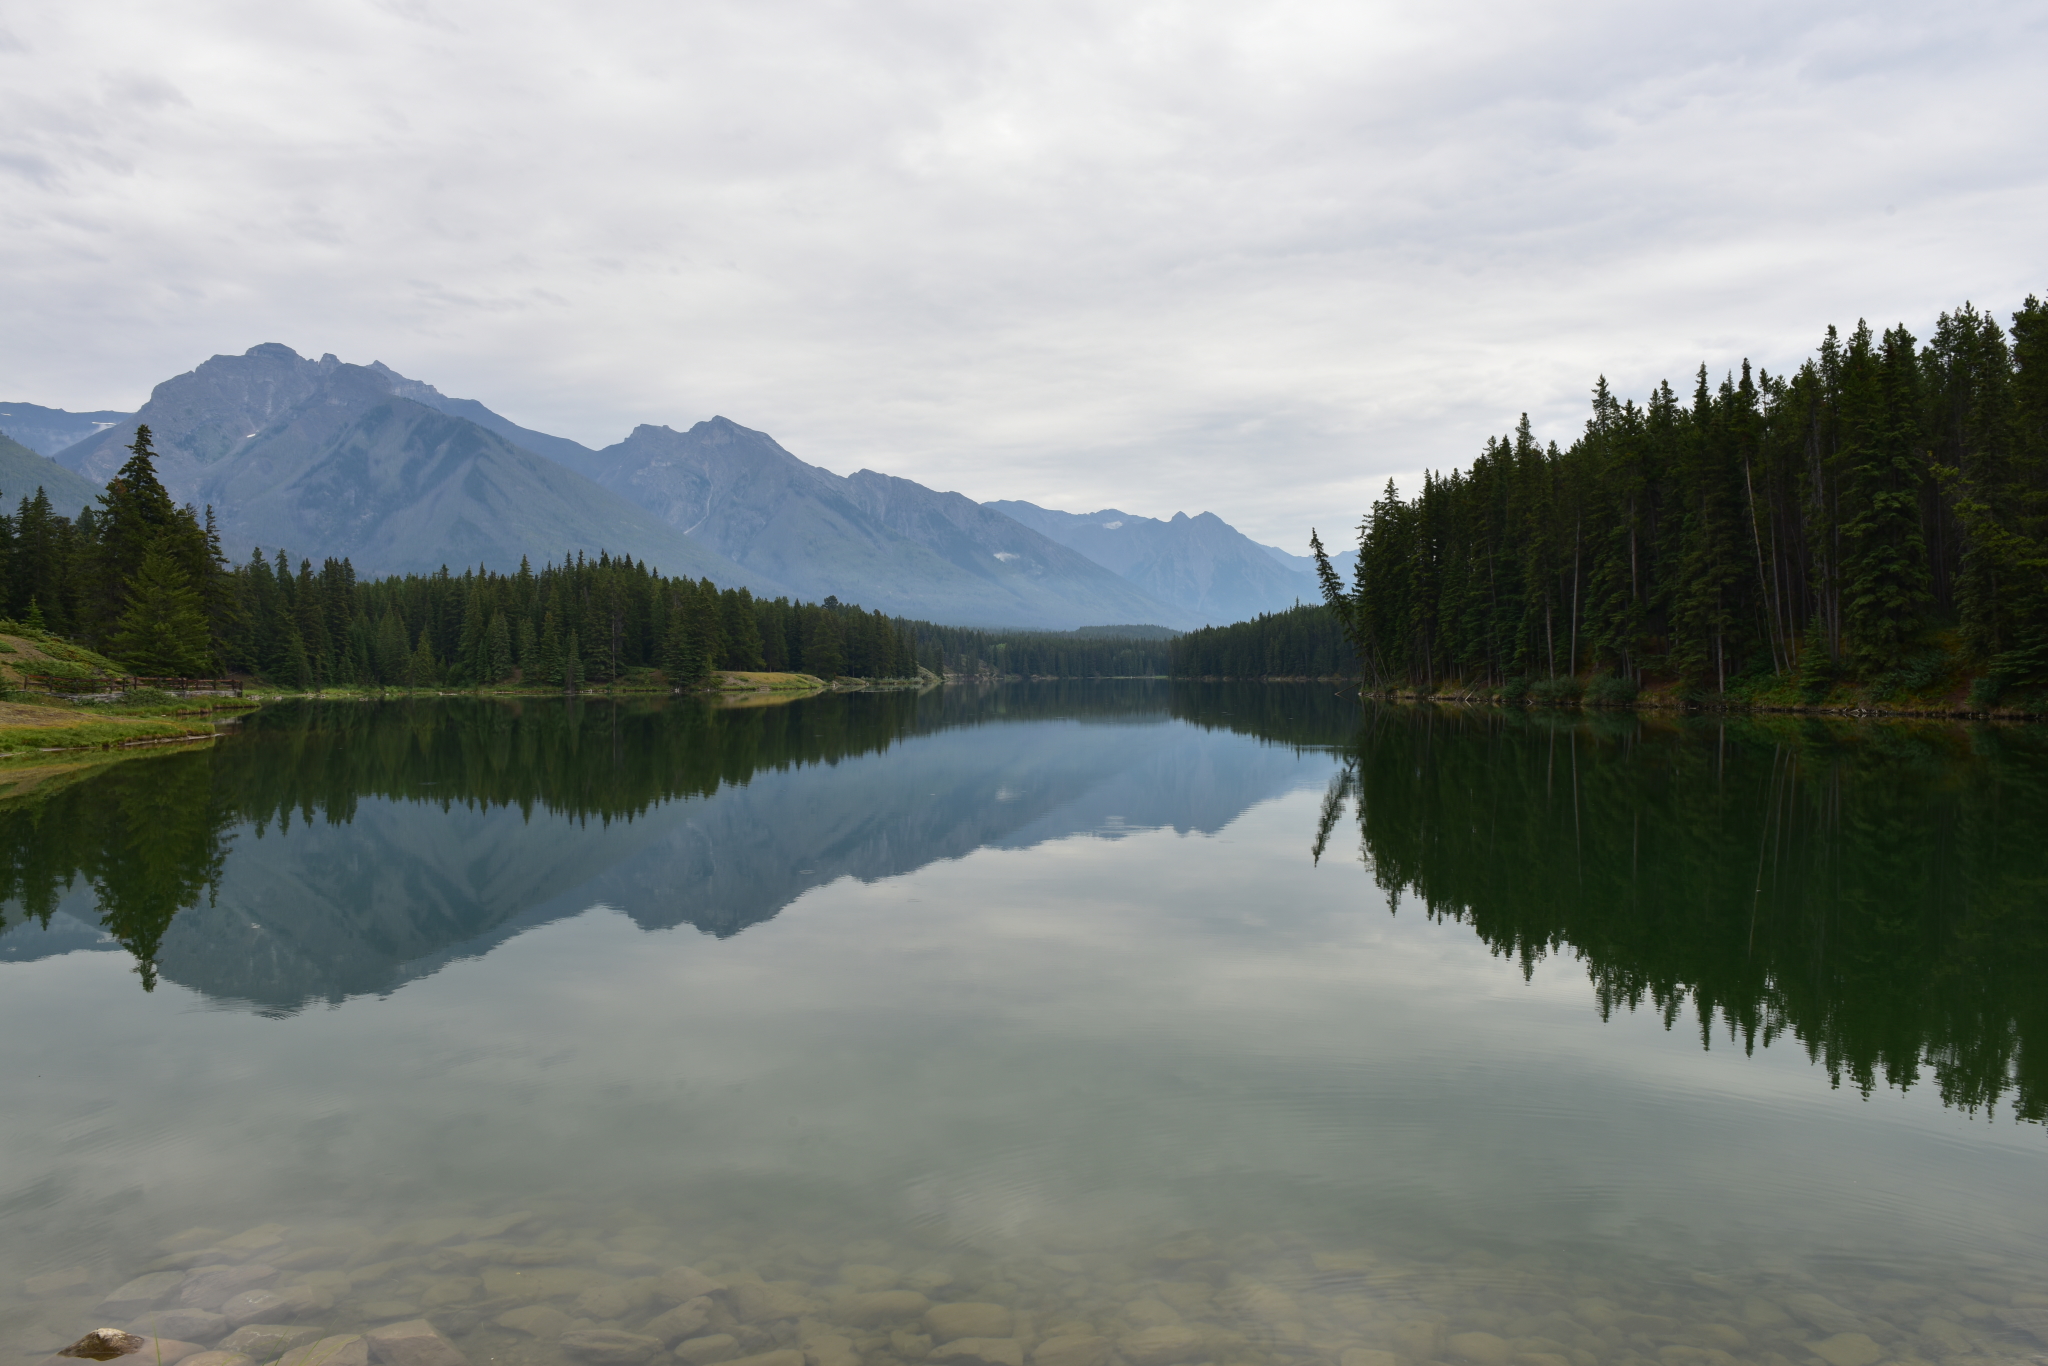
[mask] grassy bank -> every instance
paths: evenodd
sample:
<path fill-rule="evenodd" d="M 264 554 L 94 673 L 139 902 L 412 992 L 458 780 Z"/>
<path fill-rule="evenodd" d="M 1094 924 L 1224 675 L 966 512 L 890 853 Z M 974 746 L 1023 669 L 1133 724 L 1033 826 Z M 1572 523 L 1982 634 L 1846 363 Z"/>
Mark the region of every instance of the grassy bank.
<path fill-rule="evenodd" d="M 114 708 L 87 708 L 0 701 L 0 754 L 17 754 L 50 750 L 103 749 L 140 743 L 211 738 L 215 732 L 211 720 L 172 716 L 131 715 Z"/>

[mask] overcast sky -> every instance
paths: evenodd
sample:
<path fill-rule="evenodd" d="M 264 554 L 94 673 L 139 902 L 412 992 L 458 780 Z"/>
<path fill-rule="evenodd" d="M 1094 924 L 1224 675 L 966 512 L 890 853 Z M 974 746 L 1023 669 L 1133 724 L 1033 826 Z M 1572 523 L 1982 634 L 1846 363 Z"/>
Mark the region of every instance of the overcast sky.
<path fill-rule="evenodd" d="M 642 421 L 684 426 L 719 412 L 838 472 L 868 466 L 974 496 L 1157 515 L 1207 510 L 1298 552 L 1310 526 L 1350 525 L 1388 476 L 1462 463 L 1526 409 L 1543 436 L 1569 441 L 1599 372 L 1628 397 L 1707 365 L 1794 366 L 1830 324 L 1905 322 L 1922 336 L 1940 310 L 1969 298 L 2004 315 L 2048 279 L 2048 4 L 1467 4 L 684 0 L 306 0 L 71 0 L 0 10 L 0 398 L 75 408 L 138 407 L 156 381 L 263 341 L 388 365 L 527 424 L 602 446 Z"/>

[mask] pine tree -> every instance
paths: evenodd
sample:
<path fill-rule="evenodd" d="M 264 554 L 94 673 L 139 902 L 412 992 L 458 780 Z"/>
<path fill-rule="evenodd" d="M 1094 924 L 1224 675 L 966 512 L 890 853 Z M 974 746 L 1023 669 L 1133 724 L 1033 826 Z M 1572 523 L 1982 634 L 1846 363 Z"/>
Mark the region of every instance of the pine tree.
<path fill-rule="evenodd" d="M 502 610 L 492 613 L 486 632 L 482 683 L 497 683 L 509 678 L 514 668 L 510 634 L 507 620 Z"/>
<path fill-rule="evenodd" d="M 126 590 L 126 608 L 115 626 L 111 645 L 116 656 L 138 674 L 173 677 L 196 676 L 212 672 L 209 650 L 209 632 L 200 597 L 182 566 L 161 545 L 148 548 Z"/>
<path fill-rule="evenodd" d="M 440 680 L 440 670 L 433 651 L 429 634 L 423 630 L 407 663 L 405 676 L 406 686 L 413 688 L 435 686 Z"/>

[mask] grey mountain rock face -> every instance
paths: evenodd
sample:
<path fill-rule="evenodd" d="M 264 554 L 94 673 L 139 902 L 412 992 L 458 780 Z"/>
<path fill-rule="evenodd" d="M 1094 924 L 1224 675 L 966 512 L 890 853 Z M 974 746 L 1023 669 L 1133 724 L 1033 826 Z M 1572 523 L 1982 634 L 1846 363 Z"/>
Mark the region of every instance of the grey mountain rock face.
<path fill-rule="evenodd" d="M 47 493 L 54 513 L 74 518 L 79 510 L 93 503 L 102 491 L 97 484 L 0 432 L 0 512 L 12 513 L 23 497 L 32 497 L 39 486 Z"/>
<path fill-rule="evenodd" d="M 682 432 L 643 424 L 623 441 L 593 454 L 582 468 L 599 483 L 754 572 L 775 577 L 806 597 L 834 596 L 888 612 L 949 622 L 1065 629 L 1108 621 L 1184 625 L 1184 614 L 1056 542 L 965 498 L 869 471 L 843 478 L 799 460 L 767 435 L 718 416 Z"/>
<path fill-rule="evenodd" d="M 68 465 L 104 479 L 120 467 L 137 423 L 149 423 L 159 452 L 158 473 L 175 500 L 215 507 L 225 548 L 237 559 L 258 545 L 316 559 L 347 556 L 362 575 L 430 571 L 444 564 L 513 569 L 524 556 L 537 563 L 601 549 L 641 559 L 662 570 L 770 592 L 784 591 L 771 577 L 746 571 L 573 472 L 461 416 L 392 392 L 404 379 L 385 368 L 347 365 L 330 355 L 314 362 L 272 343 L 237 357 L 216 356 L 190 373 L 159 385 L 135 417 L 65 452 Z"/>
<path fill-rule="evenodd" d="M 1256 543 L 1211 513 L 1160 520 L 1108 509 L 1089 514 L 1067 513 L 1020 501 L 996 501 L 986 505 L 1084 555 L 1205 624 L 1225 624 L 1321 598 L 1313 573 L 1282 564 L 1272 549 Z"/>
<path fill-rule="evenodd" d="M 366 368 L 388 377 L 392 393 L 449 415 L 462 418 L 497 434 L 517 446 L 543 456 L 580 474 L 588 474 L 585 465 L 595 452 L 575 441 L 521 426 L 503 417 L 476 400 L 449 398 L 432 385 L 405 377 L 376 361 Z"/>
<path fill-rule="evenodd" d="M 967 625 L 1064 629 L 1113 623 L 1181 628 L 1234 621 L 1318 595 L 1299 559 L 1252 542 L 1211 514 L 1163 521 L 1109 511 L 1081 517 L 1021 503 L 985 503 L 865 469 L 845 478 L 801 461 L 766 434 L 717 417 L 682 432 L 648 425 L 601 451 L 514 423 L 473 400 L 453 398 L 380 364 L 349 366 L 330 354 L 312 361 L 275 342 L 211 360 L 157 387 L 138 414 L 78 414 L 14 404 L 67 439 L 58 462 L 86 479 L 52 500 L 64 505 L 120 468 L 139 421 L 153 428 L 160 476 L 176 500 L 214 506 L 226 548 L 238 559 L 257 545 L 315 559 L 345 555 L 370 575 L 481 563 L 498 569 L 601 549 L 642 559 L 665 571 L 815 599 L 831 596 L 901 615 Z M 23 479 L 0 460 L 0 493 Z"/>
<path fill-rule="evenodd" d="M 40 455 L 48 457 L 132 416 L 128 413 L 115 411 L 74 412 L 20 402 L 0 402 L 0 432 Z"/>

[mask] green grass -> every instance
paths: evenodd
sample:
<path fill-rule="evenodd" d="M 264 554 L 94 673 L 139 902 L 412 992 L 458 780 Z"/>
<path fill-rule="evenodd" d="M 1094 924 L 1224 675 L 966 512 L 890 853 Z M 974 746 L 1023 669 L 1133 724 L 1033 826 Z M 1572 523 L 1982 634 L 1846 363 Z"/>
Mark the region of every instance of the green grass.
<path fill-rule="evenodd" d="M 100 715 L 90 710 L 72 707 L 50 707 L 0 701 L 0 754 L 28 753 L 45 750 L 109 748 L 129 743 L 187 738 L 209 738 L 215 733 L 211 722 L 136 716 Z"/>

